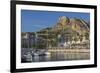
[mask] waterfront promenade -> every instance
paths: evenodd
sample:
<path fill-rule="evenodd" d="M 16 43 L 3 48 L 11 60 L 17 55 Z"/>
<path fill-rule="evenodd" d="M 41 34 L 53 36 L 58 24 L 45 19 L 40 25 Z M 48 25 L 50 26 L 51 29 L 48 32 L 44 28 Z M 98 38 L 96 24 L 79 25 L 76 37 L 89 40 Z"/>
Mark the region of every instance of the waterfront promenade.
<path fill-rule="evenodd" d="M 51 48 L 53 49 L 48 49 L 48 52 L 69 52 L 80 53 L 78 52 L 83 53 L 81 52 L 85 53 L 85 52 L 89 53 L 90 51 L 90 49 L 72 49 L 60 48 Z"/>

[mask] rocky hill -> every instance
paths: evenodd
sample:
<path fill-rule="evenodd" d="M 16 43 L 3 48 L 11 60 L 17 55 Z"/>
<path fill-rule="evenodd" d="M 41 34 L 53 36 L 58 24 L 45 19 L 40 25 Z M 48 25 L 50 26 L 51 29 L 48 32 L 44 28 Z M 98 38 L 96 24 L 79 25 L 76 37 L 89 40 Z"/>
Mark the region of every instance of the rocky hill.
<path fill-rule="evenodd" d="M 49 33 L 50 35 L 54 34 L 58 35 L 59 34 L 63 34 L 64 35 L 65 34 L 66 36 L 66 33 L 73 34 L 82 35 L 80 36 L 84 35 L 82 36 L 87 35 L 89 35 L 90 27 L 89 29 L 89 24 L 84 20 L 76 18 L 69 18 L 65 16 L 63 16 L 59 18 L 57 24 L 55 24 L 55 26 L 43 29 L 37 33 L 44 33 L 42 34 Z"/>

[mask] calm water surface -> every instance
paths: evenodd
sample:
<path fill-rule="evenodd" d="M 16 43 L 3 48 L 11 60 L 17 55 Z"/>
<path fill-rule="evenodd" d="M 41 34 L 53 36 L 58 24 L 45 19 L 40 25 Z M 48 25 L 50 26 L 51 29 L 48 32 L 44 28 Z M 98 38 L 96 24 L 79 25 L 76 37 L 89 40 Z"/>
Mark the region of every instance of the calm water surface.
<path fill-rule="evenodd" d="M 32 59 L 33 62 L 37 62 L 50 61 L 62 61 L 67 60 L 65 61 L 70 60 L 85 60 L 90 59 L 90 55 L 87 51 L 87 53 L 73 53 L 69 52 L 71 53 L 66 52 L 68 53 L 62 52 L 51 52 L 51 55 L 43 56 L 33 56 Z"/>

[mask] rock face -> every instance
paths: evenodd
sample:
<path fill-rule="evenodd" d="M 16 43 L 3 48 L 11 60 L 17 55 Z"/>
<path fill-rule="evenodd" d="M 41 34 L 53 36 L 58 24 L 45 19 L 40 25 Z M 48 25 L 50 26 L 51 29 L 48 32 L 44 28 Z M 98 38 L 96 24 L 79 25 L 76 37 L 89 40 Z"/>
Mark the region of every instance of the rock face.
<path fill-rule="evenodd" d="M 54 29 L 55 29 L 59 28 L 57 29 L 64 28 L 60 30 L 66 29 L 65 30 L 69 29 L 74 31 L 81 35 L 87 33 L 89 33 L 89 25 L 88 27 L 89 24 L 84 21 L 85 20 L 74 18 L 70 18 L 64 16 L 60 17 L 58 22 Z"/>

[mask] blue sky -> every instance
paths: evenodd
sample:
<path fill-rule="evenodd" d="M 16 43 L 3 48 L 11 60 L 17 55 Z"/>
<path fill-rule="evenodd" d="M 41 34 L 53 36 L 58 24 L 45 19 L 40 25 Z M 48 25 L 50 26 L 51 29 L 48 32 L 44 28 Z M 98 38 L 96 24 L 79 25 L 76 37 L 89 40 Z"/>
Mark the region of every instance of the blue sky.
<path fill-rule="evenodd" d="M 90 14 L 89 13 L 85 13 L 73 12 L 61 12 L 47 11 L 42 11 L 28 10 L 21 10 L 21 28 L 22 32 L 35 32 L 47 27 L 51 27 L 55 25 L 56 25 L 57 22 L 59 17 L 64 16 L 71 18 L 75 18 L 73 17 L 83 19 L 87 21 L 91 20 L 90 19 Z"/>

